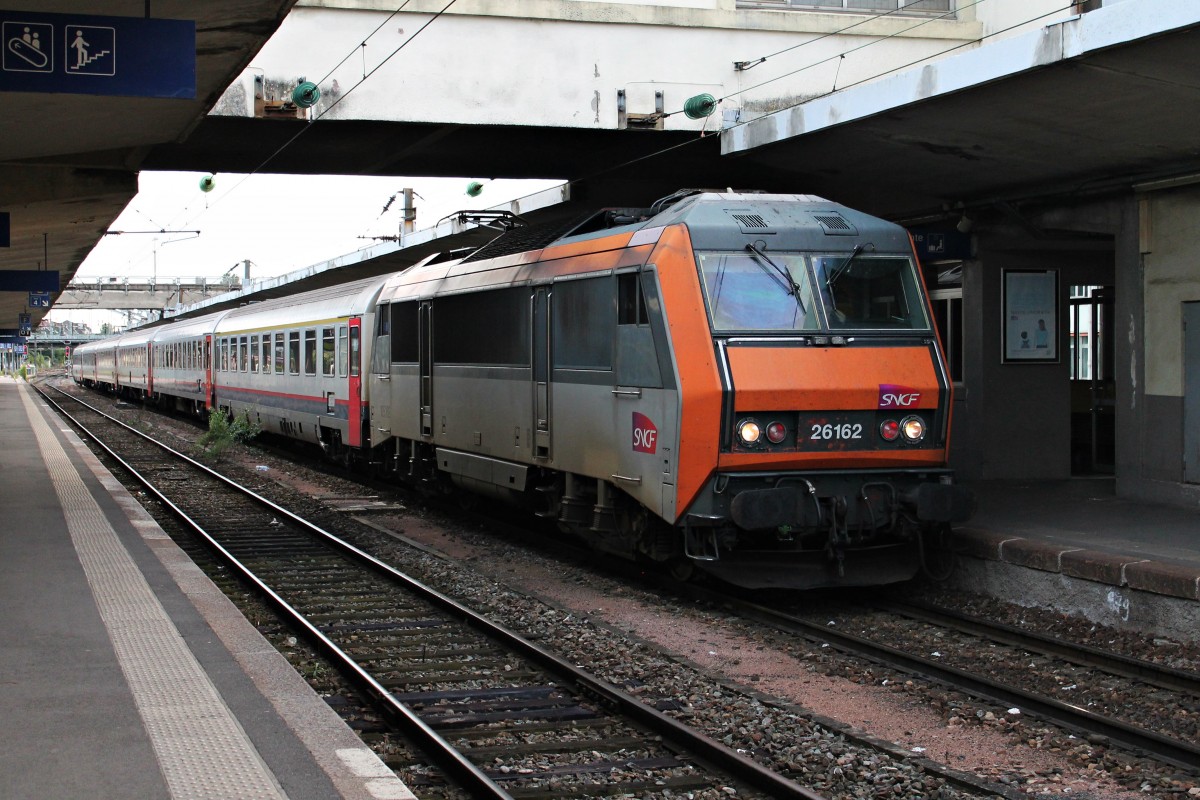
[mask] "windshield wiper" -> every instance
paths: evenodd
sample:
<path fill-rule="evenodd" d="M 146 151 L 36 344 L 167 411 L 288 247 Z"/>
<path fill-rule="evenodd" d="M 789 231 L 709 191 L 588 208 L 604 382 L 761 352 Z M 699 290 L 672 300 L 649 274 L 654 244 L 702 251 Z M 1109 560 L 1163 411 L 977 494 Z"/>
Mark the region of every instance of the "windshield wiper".
<path fill-rule="evenodd" d="M 837 279 L 841 277 L 851 265 L 854 261 L 865 249 L 869 247 L 873 253 L 875 247 L 873 243 L 861 243 L 855 246 L 848 258 L 829 275 L 826 280 L 826 285 L 832 290 Z"/>
<path fill-rule="evenodd" d="M 759 258 L 778 273 L 778 278 L 769 271 L 763 264 L 759 264 L 760 268 L 778 282 L 786 292 L 795 298 L 801 313 L 807 314 L 800 295 L 801 287 L 796 283 L 791 274 L 787 269 L 777 264 L 768 257 L 765 252 L 752 243 L 747 243 L 744 248 Z M 787 281 L 783 284 L 780 279 Z"/>

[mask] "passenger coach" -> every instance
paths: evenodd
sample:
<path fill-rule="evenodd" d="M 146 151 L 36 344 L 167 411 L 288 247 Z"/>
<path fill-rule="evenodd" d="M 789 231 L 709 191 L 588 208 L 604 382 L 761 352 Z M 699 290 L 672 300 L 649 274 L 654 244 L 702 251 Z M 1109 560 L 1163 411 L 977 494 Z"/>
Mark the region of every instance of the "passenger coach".
<path fill-rule="evenodd" d="M 361 365 L 371 352 L 363 347 L 362 329 L 373 325 L 376 298 L 386 279 L 381 276 L 238 308 L 221 316 L 212 330 L 214 405 L 233 416 L 244 413 L 268 431 L 315 443 L 337 458 L 345 461 L 368 444 L 366 387 L 362 379 Z"/>

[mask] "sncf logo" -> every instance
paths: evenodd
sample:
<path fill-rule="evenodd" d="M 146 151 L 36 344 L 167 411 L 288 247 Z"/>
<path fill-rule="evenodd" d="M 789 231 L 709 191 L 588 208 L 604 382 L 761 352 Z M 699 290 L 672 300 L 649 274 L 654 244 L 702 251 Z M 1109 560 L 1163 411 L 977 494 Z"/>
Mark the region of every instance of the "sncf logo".
<path fill-rule="evenodd" d="M 632 451 L 652 454 L 656 453 L 657 439 L 657 429 L 653 422 L 646 416 L 638 412 L 633 412 L 632 416 L 633 434 Z"/>
<path fill-rule="evenodd" d="M 878 408 L 883 409 L 893 409 L 912 408 L 919 404 L 921 397 L 921 393 L 914 389 L 902 386 L 884 384 L 879 386 L 879 395 Z"/>

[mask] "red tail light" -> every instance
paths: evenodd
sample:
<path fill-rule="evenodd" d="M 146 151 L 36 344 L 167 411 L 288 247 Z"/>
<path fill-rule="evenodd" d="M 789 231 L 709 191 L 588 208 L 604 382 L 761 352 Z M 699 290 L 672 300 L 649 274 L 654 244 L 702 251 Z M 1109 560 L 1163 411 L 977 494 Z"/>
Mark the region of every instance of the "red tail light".
<path fill-rule="evenodd" d="M 768 424 L 766 434 L 769 441 L 775 444 L 783 442 L 787 434 L 787 428 L 783 423 L 775 421 Z"/>

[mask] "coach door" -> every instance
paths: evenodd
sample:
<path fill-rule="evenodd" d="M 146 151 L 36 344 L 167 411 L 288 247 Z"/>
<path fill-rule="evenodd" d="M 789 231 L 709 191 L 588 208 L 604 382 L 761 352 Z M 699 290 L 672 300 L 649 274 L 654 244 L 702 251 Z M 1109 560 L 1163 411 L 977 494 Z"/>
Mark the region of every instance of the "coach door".
<path fill-rule="evenodd" d="M 532 300 L 532 356 L 534 397 L 533 402 L 534 457 L 538 459 L 548 459 L 551 455 L 551 433 L 549 365 L 550 361 L 549 346 L 550 304 L 551 292 L 546 288 L 538 288 Z"/>
<path fill-rule="evenodd" d="M 207 409 L 211 410 L 215 405 L 214 399 L 213 372 L 212 334 L 206 334 L 204 338 L 204 366 L 205 384 L 203 388 L 205 405 Z"/>
<path fill-rule="evenodd" d="M 361 318 L 355 317 L 348 320 L 349 353 L 348 358 L 348 417 L 347 430 L 348 444 L 352 447 L 359 447 L 366 444 L 363 435 L 361 347 Z"/>
<path fill-rule="evenodd" d="M 433 359 L 432 355 L 433 343 L 433 311 L 431 301 L 420 302 L 418 323 L 419 371 L 420 432 L 422 436 L 432 436 L 433 419 L 432 402 L 433 387 L 432 380 Z"/>

